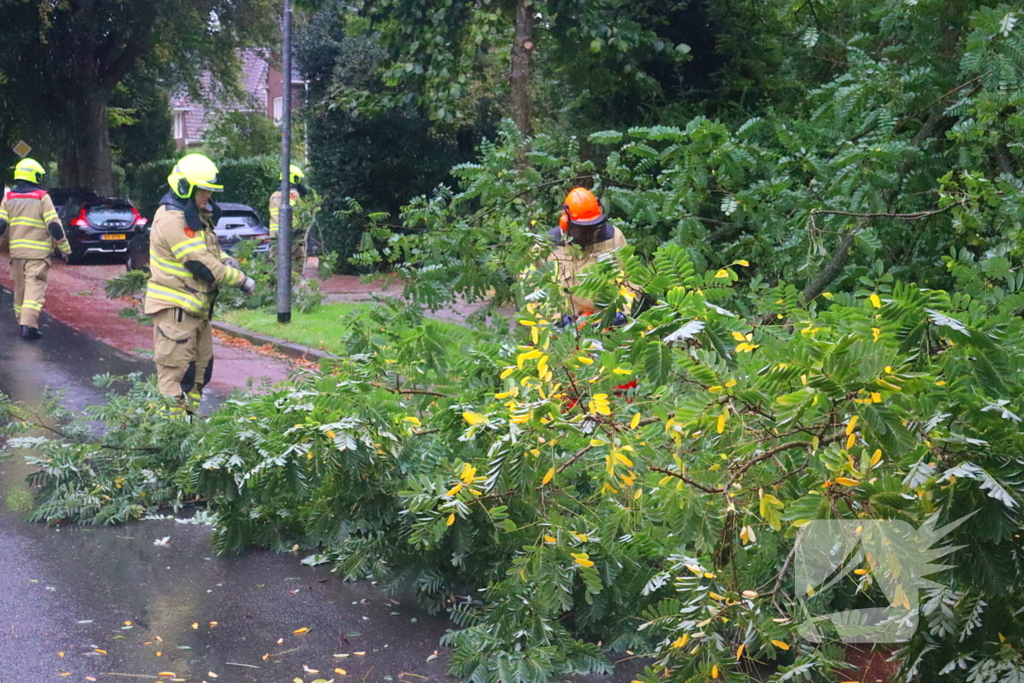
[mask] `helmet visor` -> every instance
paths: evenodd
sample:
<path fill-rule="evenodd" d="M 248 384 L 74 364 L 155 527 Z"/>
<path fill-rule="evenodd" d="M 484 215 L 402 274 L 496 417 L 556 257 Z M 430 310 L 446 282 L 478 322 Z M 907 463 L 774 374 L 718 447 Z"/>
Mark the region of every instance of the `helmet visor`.
<path fill-rule="evenodd" d="M 215 178 L 210 181 L 202 181 L 193 183 L 195 188 L 207 190 L 213 192 L 222 192 L 224 188 L 222 184 L 218 184 L 219 178 Z"/>

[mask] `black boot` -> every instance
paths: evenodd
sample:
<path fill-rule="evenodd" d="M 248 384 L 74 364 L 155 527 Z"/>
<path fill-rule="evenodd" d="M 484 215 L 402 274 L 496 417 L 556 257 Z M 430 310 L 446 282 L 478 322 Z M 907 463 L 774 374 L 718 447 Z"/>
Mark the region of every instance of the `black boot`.
<path fill-rule="evenodd" d="M 36 340 L 42 338 L 42 333 L 36 328 L 23 325 L 21 327 L 21 338 L 29 340 Z"/>

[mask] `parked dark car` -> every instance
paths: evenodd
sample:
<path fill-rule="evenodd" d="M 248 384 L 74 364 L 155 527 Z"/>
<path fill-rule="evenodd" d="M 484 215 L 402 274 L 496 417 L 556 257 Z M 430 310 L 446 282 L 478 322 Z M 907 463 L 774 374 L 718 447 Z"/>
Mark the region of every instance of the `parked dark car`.
<path fill-rule="evenodd" d="M 141 216 L 130 201 L 124 199 L 93 197 L 84 198 L 72 195 L 59 213 L 71 246 L 68 262 L 72 264 L 82 263 L 88 255 L 97 254 L 117 255 L 123 263 L 128 260 L 128 242 L 145 229 L 148 220 Z"/>
<path fill-rule="evenodd" d="M 263 223 L 256 211 L 247 205 L 232 203 L 219 203 L 222 214 L 215 228 L 215 232 L 222 250 L 227 253 L 231 253 L 241 240 L 255 239 L 261 242 L 255 251 L 262 252 L 269 250 L 270 242 L 269 230 Z"/>
<path fill-rule="evenodd" d="M 221 249 L 226 253 L 231 253 L 241 240 L 250 239 L 261 240 L 256 249 L 257 252 L 267 252 L 270 247 L 269 229 L 264 226 L 258 214 L 249 206 L 235 203 L 219 203 L 222 213 L 215 230 Z M 147 227 L 129 241 L 126 266 L 130 270 L 146 270 L 149 266 L 149 230 Z"/>

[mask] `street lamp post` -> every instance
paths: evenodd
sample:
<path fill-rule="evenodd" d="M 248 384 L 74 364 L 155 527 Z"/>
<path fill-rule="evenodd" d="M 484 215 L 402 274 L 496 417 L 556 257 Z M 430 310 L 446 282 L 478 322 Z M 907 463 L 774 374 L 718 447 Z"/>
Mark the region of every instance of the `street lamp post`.
<path fill-rule="evenodd" d="M 283 29 L 282 110 L 281 197 L 277 250 L 277 319 L 279 323 L 291 323 L 291 266 L 292 208 L 290 199 L 291 127 L 292 17 L 291 0 L 284 0 Z"/>

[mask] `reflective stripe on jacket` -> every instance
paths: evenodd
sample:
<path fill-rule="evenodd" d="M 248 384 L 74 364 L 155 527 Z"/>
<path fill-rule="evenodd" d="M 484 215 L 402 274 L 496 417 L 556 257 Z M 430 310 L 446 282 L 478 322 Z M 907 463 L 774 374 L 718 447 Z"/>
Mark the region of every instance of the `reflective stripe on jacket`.
<path fill-rule="evenodd" d="M 152 314 L 167 308 L 179 308 L 198 318 L 210 318 L 220 284 L 238 286 L 244 283 L 246 276 L 242 271 L 226 265 L 213 229 L 210 212 L 201 212 L 199 230 L 190 227 L 186 219 L 183 202 L 165 197 L 155 216 L 150 238 L 150 277 L 147 285 L 145 313 Z M 196 272 L 210 274 L 211 282 L 196 276 Z"/>
<path fill-rule="evenodd" d="M 53 203 L 46 191 L 33 184 L 21 183 L 12 190 L 6 193 L 0 204 L 0 218 L 9 224 L 10 254 L 11 258 L 33 259 L 42 259 L 51 257 L 54 240 L 47 228 L 51 223 L 60 227 L 60 238 L 56 245 L 67 254 L 69 246 Z"/>
<path fill-rule="evenodd" d="M 269 201 L 269 213 L 270 223 L 269 228 L 271 237 L 276 237 L 279 229 L 279 212 L 282 196 L 280 190 L 273 193 Z M 294 189 L 290 191 L 290 203 L 293 208 L 300 199 L 299 193 Z M 292 232 L 299 230 L 293 221 Z"/>

